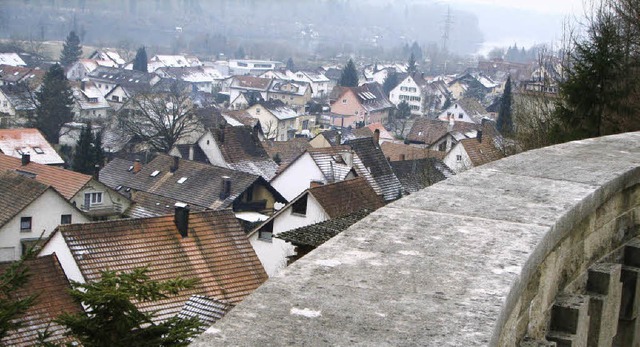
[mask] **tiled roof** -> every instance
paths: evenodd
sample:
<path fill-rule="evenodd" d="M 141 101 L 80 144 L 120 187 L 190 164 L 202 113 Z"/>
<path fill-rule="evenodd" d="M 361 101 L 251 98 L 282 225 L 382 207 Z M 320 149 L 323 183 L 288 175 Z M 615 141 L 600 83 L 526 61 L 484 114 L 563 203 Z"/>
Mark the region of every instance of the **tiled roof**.
<path fill-rule="evenodd" d="M 270 111 L 274 116 L 280 120 L 285 120 L 294 118 L 299 117 L 297 113 L 280 100 L 274 99 L 275 100 L 263 101 L 259 103 L 259 104 Z"/>
<path fill-rule="evenodd" d="M 58 261 L 57 257 L 53 254 L 26 261 L 25 265 L 29 270 L 30 277 L 26 284 L 20 289 L 15 292 L 16 297 L 20 298 L 35 294 L 39 295 L 34 304 L 19 319 L 24 326 L 16 331 L 10 331 L 1 341 L 1 345 L 12 346 L 34 346 L 38 340 L 38 333 L 43 333 L 46 329 L 51 335 L 47 341 L 57 344 L 63 344 L 71 340 L 64 335 L 66 329 L 52 321 L 59 315 L 63 313 L 82 313 L 82 307 L 74 301 L 69 293 L 70 285 Z M 0 272 L 4 272 L 9 267 L 10 263 L 0 263 Z"/>
<path fill-rule="evenodd" d="M 375 112 L 387 109 L 393 108 L 393 105 L 384 94 L 380 85 L 376 82 L 366 83 L 358 87 L 345 87 L 337 86 L 331 91 L 332 99 L 338 99 L 346 92 L 350 90 L 357 96 L 358 100 L 364 109 L 368 112 Z"/>
<path fill-rule="evenodd" d="M 44 70 L 37 68 L 32 68 L 17 66 L 4 65 L 0 65 L 0 80 L 4 81 L 6 85 L 7 84 L 14 84 L 20 82 L 27 83 L 30 87 L 34 88 L 40 85 L 44 76 L 46 72 Z"/>
<path fill-rule="evenodd" d="M 0 228 L 44 193 L 50 187 L 37 181 L 9 171 L 2 171 L 0 174 Z"/>
<path fill-rule="evenodd" d="M 417 143 L 423 143 L 428 145 L 432 144 L 444 136 L 449 132 L 453 131 L 464 132 L 477 129 L 480 125 L 466 122 L 454 122 L 453 125 L 446 121 L 423 118 L 419 118 L 414 123 L 407 137 L 409 141 Z"/>
<path fill-rule="evenodd" d="M 227 110 L 223 112 L 223 117 L 225 117 L 225 121 L 228 117 L 244 125 L 254 126 L 258 123 L 258 119 L 253 117 L 245 110 Z M 228 124 L 230 122 L 227 120 Z"/>
<path fill-rule="evenodd" d="M 158 311 L 157 321 L 161 321 L 179 313 L 187 301 L 194 295 L 202 295 L 232 304 L 236 304 L 253 291 L 267 279 L 267 275 L 246 236 L 230 210 L 189 213 L 188 236 L 182 238 L 176 226 L 173 215 L 150 218 L 118 220 L 94 223 L 74 224 L 60 226 L 58 230 L 62 235 L 85 280 L 89 282 L 99 280 L 100 271 L 107 269 L 118 271 L 129 271 L 141 267 L 148 267 L 150 279 L 162 281 L 178 277 L 187 278 L 197 278 L 198 282 L 193 289 L 182 291 L 178 295 L 154 302 L 137 303 L 137 307 L 144 311 Z"/>
<path fill-rule="evenodd" d="M 16 53 L 0 53 L 0 64 L 6 65 L 17 66 L 25 66 L 26 64 L 22 58 Z"/>
<path fill-rule="evenodd" d="M 101 181 L 113 188 L 120 186 L 127 187 L 198 206 L 216 210 L 227 208 L 250 186 L 258 181 L 268 184 L 259 176 L 239 171 L 183 159 L 178 160 L 178 169 L 174 172 L 169 171 L 174 163 L 174 157 L 161 154 L 147 164 L 137 173 L 129 172 L 129 168 L 132 164 L 126 165 L 121 160 L 109 162 L 100 172 Z M 223 175 L 231 178 L 231 194 L 223 200 L 219 199 L 222 187 Z M 182 183 L 178 183 L 182 178 L 186 178 Z"/>
<path fill-rule="evenodd" d="M 182 201 L 164 197 L 159 195 L 140 191 L 131 191 L 129 197 L 134 202 L 130 206 L 124 213 L 124 215 L 133 218 L 140 218 L 153 217 L 167 215 L 174 213 L 175 208 L 175 204 Z M 191 211 L 198 212 L 206 210 L 206 208 L 195 205 L 191 205 Z"/>
<path fill-rule="evenodd" d="M 30 153 L 30 160 L 41 164 L 60 165 L 64 164 L 64 160 L 60 157 L 53 147 L 49 144 L 37 128 L 23 128 L 19 129 L 0 129 L 0 152 L 16 158 L 21 158 L 23 153 Z"/>
<path fill-rule="evenodd" d="M 331 219 L 345 216 L 363 209 L 367 209 L 373 211 L 383 206 L 384 202 L 369 185 L 363 177 L 356 178 L 320 186 L 309 188 L 308 191 L 319 203 Z"/>
<path fill-rule="evenodd" d="M 312 147 L 311 146 L 308 140 L 304 138 L 296 138 L 286 141 L 274 141 L 268 140 L 262 143 L 271 158 L 274 158 L 277 154 L 280 159 L 280 163 L 278 172 L 303 153 L 308 149 Z"/>
<path fill-rule="evenodd" d="M 230 88 L 241 89 L 249 89 L 266 91 L 271 83 L 272 80 L 268 78 L 263 78 L 251 76 L 234 76 L 230 86 Z"/>
<path fill-rule="evenodd" d="M 178 314 L 178 318 L 185 319 L 194 317 L 198 317 L 201 323 L 206 327 L 211 325 L 223 317 L 233 306 L 217 300 L 201 295 L 192 295 L 184 305 Z"/>
<path fill-rule="evenodd" d="M 446 153 L 444 152 L 423 148 L 401 143 L 387 142 L 380 143 L 380 146 L 385 156 L 390 162 L 403 160 L 401 155 L 404 155 L 404 160 L 420 159 L 427 158 L 436 158 L 441 160 L 444 159 Z"/>
<path fill-rule="evenodd" d="M 364 209 L 345 216 L 298 228 L 274 235 L 274 237 L 282 239 L 295 245 L 304 245 L 316 247 L 320 246 L 322 244 L 368 215 L 372 211 Z"/>
<path fill-rule="evenodd" d="M 79 87 L 72 88 L 74 98 L 77 104 L 81 110 L 104 109 L 110 109 L 111 107 L 103 95 L 101 91 L 97 88 L 93 82 L 82 82 Z"/>
<path fill-rule="evenodd" d="M 265 180 L 269 181 L 275 174 L 278 166 L 271 158 L 263 146 L 254 128 L 249 126 L 226 126 L 222 129 L 216 129 L 212 130 L 226 163 L 232 168 L 238 170 L 262 176 Z"/>
<path fill-rule="evenodd" d="M 482 165 L 487 163 L 493 161 L 504 158 L 504 154 L 499 150 L 495 146 L 492 139 L 488 136 L 484 136 L 481 142 L 474 138 L 462 140 L 461 139 L 460 143 L 464 148 L 466 152 L 469 156 L 474 167 Z"/>
<path fill-rule="evenodd" d="M 401 183 L 406 193 L 412 193 L 450 177 L 454 175 L 453 171 L 444 164 L 441 160 L 434 158 L 424 158 L 421 159 L 398 161 L 391 162 L 390 164 Z"/>
<path fill-rule="evenodd" d="M 307 91 L 311 88 L 308 82 L 292 81 L 286 81 L 274 79 L 270 85 L 268 91 L 272 93 L 287 94 L 293 95 L 304 96 Z M 286 90 L 290 85 L 292 90 Z M 285 89 L 282 88 L 285 87 Z"/>
<path fill-rule="evenodd" d="M 334 147 L 322 148 L 312 148 L 307 150 L 316 164 L 329 182 L 343 181 L 351 170 L 357 168 L 356 172 L 363 173 L 366 169 L 357 156 L 353 152 L 349 146 L 335 146 Z"/>
<path fill-rule="evenodd" d="M 372 186 L 377 193 L 383 195 L 385 200 L 388 201 L 396 199 L 401 191 L 401 183 L 395 175 L 384 154 L 378 145 L 374 143 L 373 138 L 360 138 L 362 139 L 349 140 L 346 144 L 350 146 L 360 159 L 375 182 Z"/>
<path fill-rule="evenodd" d="M 36 180 L 44 184 L 49 185 L 56 189 L 65 199 L 69 200 L 89 182 L 93 178 L 91 176 L 60 168 L 31 162 L 23 167 L 21 163 L 21 159 L 14 158 L 6 155 L 0 154 L 0 170 L 5 171 L 15 171 L 29 175 L 35 175 Z"/>
<path fill-rule="evenodd" d="M 340 145 L 349 140 L 366 137 L 370 137 L 374 134 L 370 129 L 366 128 L 354 129 L 348 127 L 337 130 L 335 129 L 331 130 L 327 130 L 317 135 L 319 136 L 321 135 L 333 146 Z M 340 133 L 340 143 L 338 143 L 338 133 Z"/>
<path fill-rule="evenodd" d="M 464 98 L 456 102 L 462 109 L 466 111 L 469 116 L 476 121 L 484 115 L 487 114 L 487 110 L 481 105 L 479 101 L 473 98 Z"/>
<path fill-rule="evenodd" d="M 24 111 L 35 110 L 36 106 L 32 94 L 26 86 L 21 84 L 16 85 L 6 85 L 0 86 L 0 92 L 2 92 L 8 100 L 13 108 L 17 111 Z"/>

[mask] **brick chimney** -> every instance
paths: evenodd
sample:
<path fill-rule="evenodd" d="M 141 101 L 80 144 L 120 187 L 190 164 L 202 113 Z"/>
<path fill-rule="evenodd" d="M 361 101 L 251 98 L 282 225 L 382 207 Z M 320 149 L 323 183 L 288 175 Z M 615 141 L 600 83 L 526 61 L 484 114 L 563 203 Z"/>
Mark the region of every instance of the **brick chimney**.
<path fill-rule="evenodd" d="M 100 169 L 101 169 L 99 164 L 95 164 L 94 166 L 94 170 L 93 177 L 96 181 L 99 181 L 99 175 Z"/>
<path fill-rule="evenodd" d="M 380 141 L 380 130 L 376 128 L 373 134 L 373 139 L 376 146 L 378 146 Z"/>
<path fill-rule="evenodd" d="M 223 200 L 230 196 L 231 190 L 231 178 L 228 176 L 222 176 L 222 184 L 220 194 L 220 199 Z"/>
<path fill-rule="evenodd" d="M 132 171 L 134 174 L 138 172 L 142 169 L 142 165 L 140 161 L 140 159 L 136 159 L 133 164 L 133 169 Z"/>
<path fill-rule="evenodd" d="M 478 130 L 477 133 L 477 140 L 480 144 L 482 141 L 482 130 Z"/>
<path fill-rule="evenodd" d="M 24 166 L 28 165 L 30 162 L 30 154 L 28 153 L 23 153 L 21 159 L 21 165 Z"/>
<path fill-rule="evenodd" d="M 183 238 L 188 236 L 189 212 L 190 210 L 187 204 L 178 202 L 174 205 L 175 209 L 174 220 L 176 226 L 180 234 Z"/>
<path fill-rule="evenodd" d="M 341 138 L 342 132 L 340 131 L 338 131 L 336 135 L 336 145 L 341 145 Z"/>

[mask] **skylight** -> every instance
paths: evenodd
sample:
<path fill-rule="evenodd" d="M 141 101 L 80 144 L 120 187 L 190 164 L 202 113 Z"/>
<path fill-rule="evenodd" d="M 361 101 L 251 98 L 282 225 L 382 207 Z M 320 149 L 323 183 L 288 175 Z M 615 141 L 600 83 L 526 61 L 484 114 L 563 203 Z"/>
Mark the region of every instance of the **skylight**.
<path fill-rule="evenodd" d="M 156 177 L 160 172 L 159 170 L 157 170 L 153 171 L 150 175 L 152 177 Z"/>
<path fill-rule="evenodd" d="M 44 154 L 44 151 L 39 147 L 33 147 L 34 152 L 38 154 Z"/>
<path fill-rule="evenodd" d="M 181 184 L 185 182 L 187 179 L 187 177 L 182 177 L 176 182 L 180 184 Z"/>

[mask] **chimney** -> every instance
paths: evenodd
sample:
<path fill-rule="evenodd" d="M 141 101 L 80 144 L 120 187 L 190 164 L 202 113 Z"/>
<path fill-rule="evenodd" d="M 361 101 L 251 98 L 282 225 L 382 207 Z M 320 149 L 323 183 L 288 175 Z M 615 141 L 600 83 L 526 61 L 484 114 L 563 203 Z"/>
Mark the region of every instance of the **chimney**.
<path fill-rule="evenodd" d="M 86 87 L 86 83 L 83 79 L 83 81 L 81 81 L 81 90 L 84 91 Z"/>
<path fill-rule="evenodd" d="M 178 202 L 174 205 L 175 209 L 174 220 L 176 226 L 180 234 L 183 238 L 188 236 L 189 210 L 188 204 Z"/>
<path fill-rule="evenodd" d="M 230 196 L 231 190 L 231 178 L 228 176 L 222 176 L 222 185 L 220 193 L 220 199 L 223 200 Z"/>
<path fill-rule="evenodd" d="M 405 154 L 400 154 L 400 161 L 405 161 L 406 159 L 406 158 Z"/>
<path fill-rule="evenodd" d="M 480 144 L 482 141 L 482 130 L 478 130 L 477 133 L 477 140 Z"/>
<path fill-rule="evenodd" d="M 134 174 L 138 172 L 142 169 L 142 165 L 140 161 L 140 159 L 136 159 L 134 162 L 133 166 L 133 170 L 132 170 Z"/>
<path fill-rule="evenodd" d="M 218 127 L 220 128 L 220 133 L 219 140 L 221 144 L 223 144 L 225 139 L 225 126 L 226 125 L 222 124 Z"/>
<path fill-rule="evenodd" d="M 380 130 L 376 128 L 373 134 L 373 139 L 376 146 L 380 145 L 379 144 L 380 138 Z"/>
<path fill-rule="evenodd" d="M 21 158 L 21 162 L 22 166 L 25 166 L 29 164 L 30 162 L 30 154 L 28 153 L 23 153 Z"/>
<path fill-rule="evenodd" d="M 193 144 L 189 146 L 189 148 L 188 159 L 193 161 L 194 159 L 194 146 Z"/>
<path fill-rule="evenodd" d="M 179 162 L 180 158 L 176 156 L 173 156 L 173 163 L 170 168 L 170 172 L 173 173 L 177 171 L 179 167 Z"/>
<path fill-rule="evenodd" d="M 342 132 L 340 131 L 338 131 L 336 137 L 336 145 L 341 145 L 341 138 Z"/>
<path fill-rule="evenodd" d="M 100 164 L 95 164 L 94 167 L 94 172 L 93 177 L 96 181 L 100 181 L 99 180 Z"/>

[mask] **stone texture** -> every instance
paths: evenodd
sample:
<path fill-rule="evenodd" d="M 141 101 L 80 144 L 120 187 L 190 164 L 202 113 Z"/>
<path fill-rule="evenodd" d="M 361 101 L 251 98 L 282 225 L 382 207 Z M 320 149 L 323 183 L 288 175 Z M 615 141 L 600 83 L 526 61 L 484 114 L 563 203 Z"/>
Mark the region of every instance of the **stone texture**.
<path fill-rule="evenodd" d="M 637 186 L 640 181 L 640 132 L 575 142 L 524 153 L 473 169 L 402 199 L 376 211 L 304 257 L 267 282 L 194 342 L 193 346 L 316 345 L 349 346 L 457 346 L 518 345 L 527 332 L 534 332 L 533 340 L 544 341 L 546 327 L 556 296 L 563 287 L 577 283 L 592 264 L 638 233 L 632 221 L 638 221 Z M 589 327 L 587 296 L 575 307 L 579 319 L 574 332 L 554 332 L 558 345 L 586 345 Z M 623 223 L 618 222 L 621 215 L 628 216 Z M 599 230 L 604 230 L 606 237 L 598 236 Z"/>
<path fill-rule="evenodd" d="M 596 347 L 601 346 L 611 346 L 613 343 L 613 339 L 617 332 L 622 289 L 622 283 L 620 282 L 621 270 L 621 264 L 602 263 L 593 266 L 588 270 L 587 291 L 590 297 L 590 301 L 589 312 L 590 322 L 588 346 Z"/>

